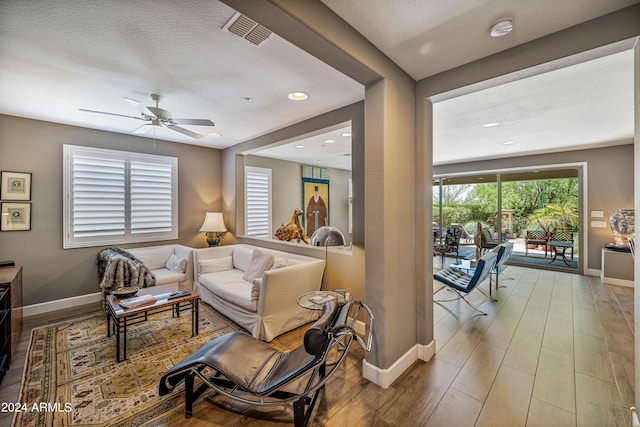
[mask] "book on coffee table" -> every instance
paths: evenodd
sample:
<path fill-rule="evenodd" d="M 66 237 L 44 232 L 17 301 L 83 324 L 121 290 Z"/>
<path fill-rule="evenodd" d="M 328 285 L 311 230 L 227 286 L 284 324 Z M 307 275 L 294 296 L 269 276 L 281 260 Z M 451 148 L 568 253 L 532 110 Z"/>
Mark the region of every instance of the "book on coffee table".
<path fill-rule="evenodd" d="M 124 308 L 127 309 L 135 308 L 152 304 L 156 302 L 156 298 L 152 295 L 145 295 L 120 301 L 119 300 L 119 305 Z"/>

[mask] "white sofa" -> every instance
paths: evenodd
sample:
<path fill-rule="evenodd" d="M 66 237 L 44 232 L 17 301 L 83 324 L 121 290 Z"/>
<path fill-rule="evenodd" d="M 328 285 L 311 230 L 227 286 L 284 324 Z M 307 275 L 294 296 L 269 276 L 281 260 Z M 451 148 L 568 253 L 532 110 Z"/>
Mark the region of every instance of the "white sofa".
<path fill-rule="evenodd" d="M 193 283 L 193 248 L 177 244 L 163 245 L 125 249 L 131 254 L 143 263 L 153 274 L 156 280 L 156 285 L 175 284 L 177 288 L 188 289 L 192 289 Z M 168 260 L 173 255 L 172 261 L 169 265 L 174 270 L 168 269 Z"/>
<path fill-rule="evenodd" d="M 325 261 L 315 258 L 243 244 L 194 249 L 194 289 L 200 296 L 201 300 L 209 304 L 221 313 L 249 331 L 253 337 L 269 342 L 278 335 L 317 319 L 319 312 L 300 307 L 296 301 L 302 293 L 320 290 Z M 247 281 L 247 275 L 256 272 L 254 258 L 254 249 L 258 249 L 260 254 L 273 256 L 273 266 L 262 272 L 258 272 L 255 280 Z"/>

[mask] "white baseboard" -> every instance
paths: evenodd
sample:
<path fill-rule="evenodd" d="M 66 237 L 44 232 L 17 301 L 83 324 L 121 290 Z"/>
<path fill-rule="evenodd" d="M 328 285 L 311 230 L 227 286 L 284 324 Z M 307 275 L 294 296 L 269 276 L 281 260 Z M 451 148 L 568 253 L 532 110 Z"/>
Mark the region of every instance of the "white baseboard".
<path fill-rule="evenodd" d="M 615 285 L 619 286 L 635 288 L 634 280 L 621 279 L 606 277 L 602 277 L 602 272 L 598 269 L 587 269 L 587 276 L 594 276 L 600 278 L 603 282 L 603 283 Z"/>
<path fill-rule="evenodd" d="M 601 270 L 599 269 L 593 269 L 589 268 L 588 270 L 587 268 L 587 273 L 585 273 L 589 276 L 593 276 L 600 277 L 601 275 Z"/>
<path fill-rule="evenodd" d="M 363 377 L 383 388 L 387 388 L 405 371 L 418 359 L 426 361 L 430 360 L 435 353 L 435 339 L 428 344 L 424 345 L 417 344 L 409 350 L 388 368 L 384 369 L 379 368 L 363 360 Z"/>
<path fill-rule="evenodd" d="M 25 306 L 23 306 L 23 317 L 27 317 L 46 313 L 63 309 L 71 308 L 101 301 L 102 293 L 100 292 L 90 294 L 62 299 L 36 304 Z"/>
<path fill-rule="evenodd" d="M 605 278 L 602 279 L 603 283 L 620 286 L 634 288 L 634 281 L 630 280 L 605 277 Z"/>
<path fill-rule="evenodd" d="M 427 362 L 435 355 L 436 348 L 436 344 L 435 340 L 432 340 L 429 344 L 425 345 L 423 345 L 417 344 L 418 348 L 418 359 Z"/>

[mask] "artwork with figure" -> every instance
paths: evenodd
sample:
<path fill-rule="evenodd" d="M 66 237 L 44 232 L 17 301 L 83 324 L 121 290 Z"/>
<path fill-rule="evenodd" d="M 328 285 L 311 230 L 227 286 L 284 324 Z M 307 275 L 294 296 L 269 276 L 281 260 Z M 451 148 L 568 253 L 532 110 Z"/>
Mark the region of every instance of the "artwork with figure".
<path fill-rule="evenodd" d="M 303 198 L 305 205 L 305 227 L 307 236 L 312 236 L 315 230 L 323 226 L 328 225 L 329 189 L 329 182 L 326 180 L 310 179 L 303 179 Z"/>

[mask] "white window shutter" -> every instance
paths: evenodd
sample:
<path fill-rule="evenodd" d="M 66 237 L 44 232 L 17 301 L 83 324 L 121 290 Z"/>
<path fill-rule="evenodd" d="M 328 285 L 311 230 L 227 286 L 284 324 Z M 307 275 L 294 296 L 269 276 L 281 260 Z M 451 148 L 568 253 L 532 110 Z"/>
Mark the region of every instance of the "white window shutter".
<path fill-rule="evenodd" d="M 171 232 L 172 227 L 173 206 L 172 187 L 172 174 L 171 165 L 166 165 L 132 160 L 130 172 L 131 192 L 131 234 L 146 233 Z"/>
<path fill-rule="evenodd" d="M 271 223 L 271 169 L 251 167 L 245 167 L 245 191 L 246 229 L 245 231 L 246 235 L 254 237 L 270 237 Z"/>
<path fill-rule="evenodd" d="M 64 217 L 64 248 L 82 247 L 173 239 L 178 239 L 177 204 L 177 158 L 68 145 L 64 145 L 64 186 L 65 190 Z"/>

